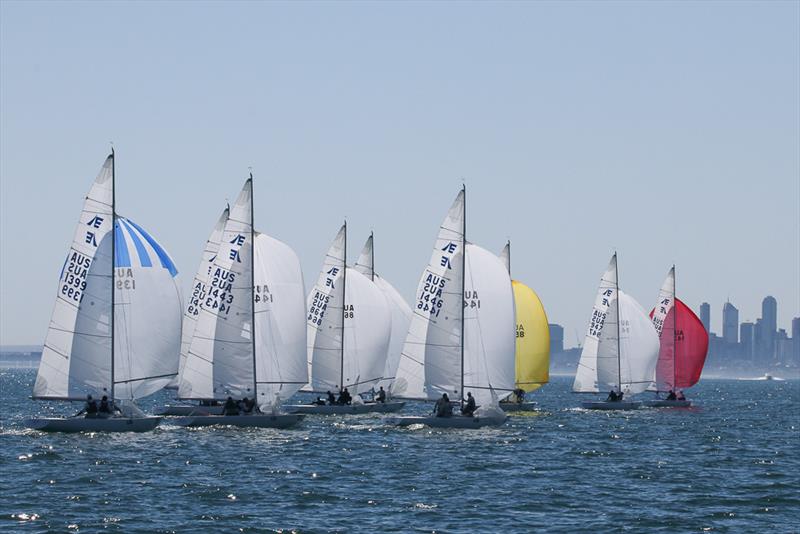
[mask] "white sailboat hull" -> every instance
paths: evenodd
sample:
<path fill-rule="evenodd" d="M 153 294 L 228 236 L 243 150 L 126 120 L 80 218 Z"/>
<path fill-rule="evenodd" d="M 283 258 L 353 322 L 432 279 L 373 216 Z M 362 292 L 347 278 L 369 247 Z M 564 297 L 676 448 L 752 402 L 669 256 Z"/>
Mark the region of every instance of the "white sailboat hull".
<path fill-rule="evenodd" d="M 167 405 L 161 408 L 160 408 L 155 411 L 156 415 L 167 416 L 194 416 L 217 415 L 222 415 L 223 405 L 215 406 L 185 405 Z"/>
<path fill-rule="evenodd" d="M 581 403 L 581 407 L 588 410 L 632 410 L 639 409 L 642 404 L 640 401 L 585 401 Z"/>
<path fill-rule="evenodd" d="M 355 405 L 291 405 L 285 406 L 285 409 L 291 413 L 299 414 L 322 415 L 351 415 L 369 413 L 390 413 L 400 411 L 404 406 L 406 402 L 388 402 L 386 403 L 367 403 Z"/>
<path fill-rule="evenodd" d="M 289 428 L 294 426 L 300 422 L 305 415 L 291 414 L 262 415 L 238 415 L 234 416 L 214 415 L 181 417 L 171 422 L 177 425 L 187 427 L 228 426 L 262 428 Z"/>
<path fill-rule="evenodd" d="M 499 404 L 502 410 L 506 412 L 533 411 L 537 409 L 538 403 L 536 402 L 524 402 L 520 403 L 514 402 L 500 402 Z"/>
<path fill-rule="evenodd" d="M 691 406 L 692 402 L 689 400 L 675 400 L 657 399 L 659 400 L 645 401 L 644 405 L 648 407 L 669 408 L 686 408 Z"/>
<path fill-rule="evenodd" d="M 424 416 L 405 416 L 389 419 L 388 422 L 397 426 L 405 427 L 413 425 L 424 425 L 436 428 L 446 428 L 475 429 L 490 426 L 499 426 L 505 423 L 508 417 L 505 415 L 500 416 L 478 417 L 472 417 L 455 415 L 450 417 Z"/>
<path fill-rule="evenodd" d="M 66 433 L 87 432 L 144 432 L 153 430 L 161 421 L 162 417 L 135 417 L 131 418 L 123 417 L 95 418 L 73 417 L 66 418 L 32 418 L 24 420 L 24 425 L 28 428 L 45 432 L 62 432 Z"/>

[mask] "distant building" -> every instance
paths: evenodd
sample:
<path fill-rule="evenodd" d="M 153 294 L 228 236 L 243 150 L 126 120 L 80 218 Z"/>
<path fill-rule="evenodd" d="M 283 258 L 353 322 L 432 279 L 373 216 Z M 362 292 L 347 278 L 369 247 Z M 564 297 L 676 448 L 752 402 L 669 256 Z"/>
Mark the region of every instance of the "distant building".
<path fill-rule="evenodd" d="M 700 319 L 706 330 L 709 334 L 711 332 L 710 328 L 711 312 L 710 306 L 707 302 L 703 302 L 700 306 Z"/>
<path fill-rule="evenodd" d="M 731 344 L 738 344 L 738 317 L 739 313 L 737 308 L 728 301 L 723 305 L 723 334 L 722 336 L 725 342 Z"/>
<path fill-rule="evenodd" d="M 751 322 L 742 322 L 740 326 L 740 344 L 742 348 L 741 354 L 745 360 L 751 362 L 754 360 L 755 349 L 754 340 L 754 331 L 755 325 Z"/>
<path fill-rule="evenodd" d="M 777 311 L 777 302 L 775 298 L 771 296 L 766 296 L 762 302 L 762 320 L 761 342 L 758 346 L 758 349 L 764 359 L 771 361 L 776 358 Z"/>
<path fill-rule="evenodd" d="M 564 330 L 562 326 L 557 324 L 549 324 L 550 340 L 550 353 L 553 354 L 560 353 L 564 351 Z"/>
<path fill-rule="evenodd" d="M 800 317 L 792 318 L 791 329 L 793 348 L 793 359 L 795 365 L 800 365 Z"/>

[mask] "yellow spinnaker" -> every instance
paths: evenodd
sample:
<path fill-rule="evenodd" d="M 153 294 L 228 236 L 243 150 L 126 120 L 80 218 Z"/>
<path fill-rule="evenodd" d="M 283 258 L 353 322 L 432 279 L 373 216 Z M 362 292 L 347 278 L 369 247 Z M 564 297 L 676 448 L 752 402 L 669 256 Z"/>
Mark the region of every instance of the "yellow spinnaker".
<path fill-rule="evenodd" d="M 550 341 L 548 321 L 543 305 L 535 292 L 529 287 L 519 281 L 512 281 L 515 302 L 516 316 L 516 385 L 527 392 L 534 391 L 549 381 L 549 363 Z"/>

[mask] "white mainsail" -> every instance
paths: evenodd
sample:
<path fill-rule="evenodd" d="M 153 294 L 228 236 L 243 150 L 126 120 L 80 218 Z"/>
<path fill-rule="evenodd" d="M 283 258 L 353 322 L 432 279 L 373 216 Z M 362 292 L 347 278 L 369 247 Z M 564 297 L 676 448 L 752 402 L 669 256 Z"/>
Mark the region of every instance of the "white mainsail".
<path fill-rule="evenodd" d="M 311 389 L 317 391 L 337 391 L 340 379 L 343 324 L 344 316 L 343 312 L 345 253 L 346 225 L 342 225 L 327 253 L 318 280 L 308 297 L 307 332 L 307 351 L 308 371 L 311 381 Z M 328 384 L 332 377 L 333 384 Z"/>
<path fill-rule="evenodd" d="M 202 303 L 206 300 L 208 293 L 207 281 L 220 246 L 223 230 L 229 214 L 229 207 L 225 207 L 206 243 L 197 272 L 192 283 L 191 292 L 187 300 L 183 317 L 181 341 L 181 350 L 178 377 L 169 385 L 177 387 L 186 361 Z"/>
<path fill-rule="evenodd" d="M 43 349 L 37 377 L 33 391 L 34 398 L 83 399 L 88 395 L 111 394 L 111 335 L 112 241 L 110 233 L 113 225 L 113 155 L 109 155 L 103 165 L 86 198 L 73 241 L 60 275 L 55 305 Z"/>
<path fill-rule="evenodd" d="M 469 242 L 466 246 L 466 258 L 464 292 L 464 395 L 470 391 L 480 406 L 490 404 L 498 397 L 506 396 L 515 389 L 516 342 L 516 329 L 513 290 L 508 271 L 502 260 L 490 252 Z"/>
<path fill-rule="evenodd" d="M 598 360 L 598 349 L 600 341 L 600 336 L 605 323 L 608 319 L 608 310 L 612 301 L 616 299 L 617 285 L 617 258 L 615 253 L 611 259 L 607 268 L 601 279 L 584 343 L 572 389 L 576 392 L 598 392 L 597 376 Z"/>
<path fill-rule="evenodd" d="M 224 227 L 219 251 L 214 260 L 207 282 L 208 290 L 206 299 L 202 303 L 179 386 L 178 397 L 186 399 L 225 399 L 228 395 L 236 398 L 253 397 L 255 388 L 252 327 L 253 305 L 253 274 L 251 269 L 252 239 L 252 211 L 251 207 L 252 183 L 251 178 L 245 184 L 231 210 Z"/>
<path fill-rule="evenodd" d="M 149 233 L 129 219 L 114 216 L 113 199 L 113 154 L 107 158 L 86 199 L 73 242 L 61 272 L 56 302 L 50 324 L 34 389 L 34 398 L 83 400 L 87 395 L 99 396 L 106 395 L 119 399 L 136 399 L 150 394 L 165 386 L 177 374 L 180 345 L 180 293 L 175 266 L 166 251 Z M 115 280 L 112 300 L 112 275 Z"/>
<path fill-rule="evenodd" d="M 371 234 L 360 254 L 354 268 L 366 277 L 371 279 L 376 286 L 382 291 L 387 300 L 391 313 L 391 332 L 387 356 L 382 376 L 376 387 L 384 387 L 387 391 L 391 388 L 398 368 L 400 356 L 412 316 L 412 312 L 405 300 L 391 284 L 374 272 L 374 238 Z"/>
<path fill-rule="evenodd" d="M 464 190 L 457 196 L 440 228 L 429 263 L 423 272 L 416 293 L 412 319 L 400 358 L 397 374 L 391 393 L 396 397 L 436 399 L 445 393 L 455 396 L 453 400 L 460 399 L 463 296 L 464 205 Z"/>
<path fill-rule="evenodd" d="M 652 321 L 658 335 L 661 337 L 664 329 L 668 330 L 665 334 L 667 339 L 674 339 L 674 323 L 665 324 L 665 320 L 670 310 L 673 308 L 675 300 L 675 267 L 673 266 L 670 270 L 660 289 L 658 297 L 658 303 L 654 309 L 653 314 Z"/>

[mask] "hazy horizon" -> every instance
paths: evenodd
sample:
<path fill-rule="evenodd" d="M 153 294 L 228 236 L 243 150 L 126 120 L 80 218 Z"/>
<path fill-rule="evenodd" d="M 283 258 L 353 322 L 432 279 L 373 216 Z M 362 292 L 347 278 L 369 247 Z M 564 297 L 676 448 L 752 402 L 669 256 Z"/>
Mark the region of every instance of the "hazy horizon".
<path fill-rule="evenodd" d="M 4 345 L 42 344 L 54 302 L 57 279 L 86 194 L 113 142 L 117 151 L 117 210 L 153 233 L 175 259 L 186 295 L 207 237 L 227 199 L 234 199 L 252 166 L 257 228 L 291 245 L 301 258 L 307 291 L 314 283 L 325 252 L 345 217 L 348 221 L 348 259 L 354 262 L 371 229 L 375 232 L 376 270 L 411 303 L 439 225 L 463 181 L 467 187 L 467 239 L 495 253 L 511 238 L 513 276 L 538 291 L 551 322 L 564 325 L 565 346 L 582 342 L 600 276 L 614 250 L 619 252 L 620 285 L 649 310 L 672 263 L 677 265 L 677 296 L 696 311 L 703 300 L 712 304 L 711 330 L 720 334 L 722 305 L 728 298 L 738 307 L 740 321 L 755 321 L 767 294 L 778 300 L 778 327 L 788 329 L 800 306 L 800 2 L 423 3 L 181 3 L 1 2 L 0 6 L 0 341 Z"/>

